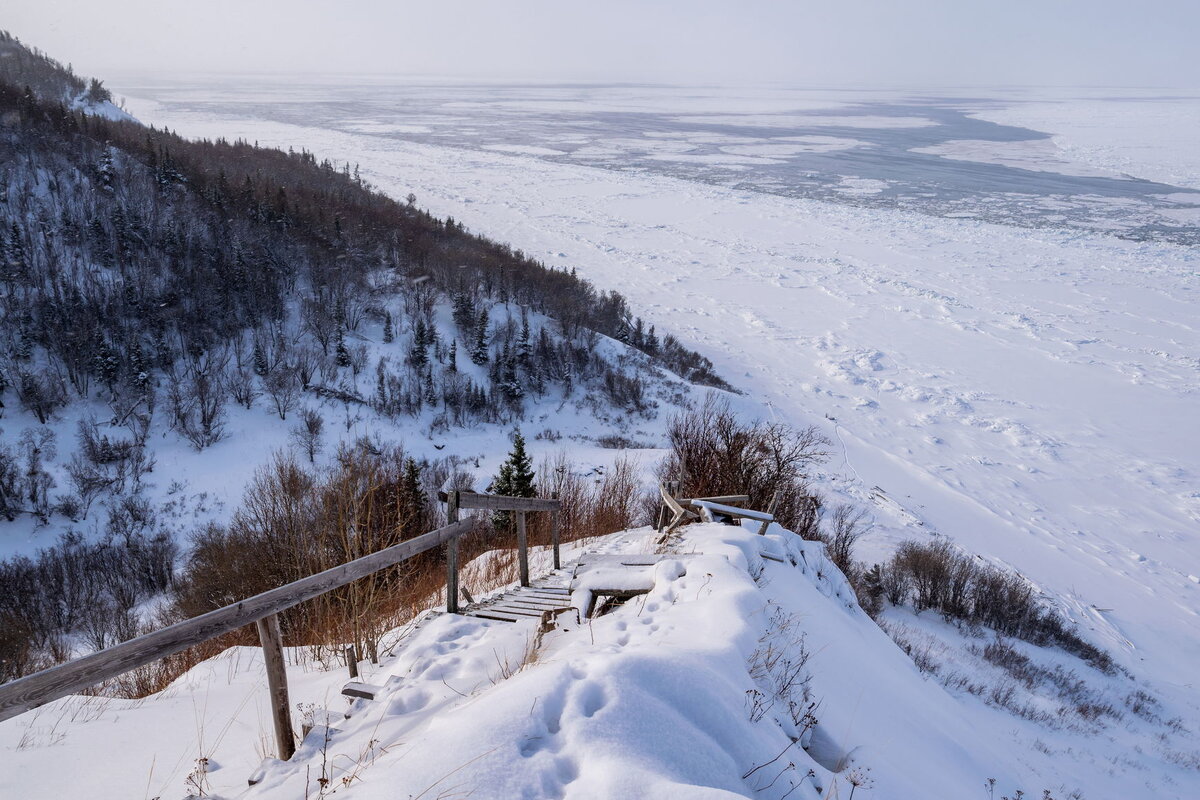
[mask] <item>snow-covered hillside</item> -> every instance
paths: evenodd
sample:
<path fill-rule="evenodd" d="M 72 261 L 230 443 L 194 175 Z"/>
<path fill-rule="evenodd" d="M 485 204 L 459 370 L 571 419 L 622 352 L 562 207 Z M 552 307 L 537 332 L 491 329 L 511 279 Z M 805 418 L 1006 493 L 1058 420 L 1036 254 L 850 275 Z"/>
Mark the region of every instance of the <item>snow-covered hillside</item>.
<path fill-rule="evenodd" d="M 312 729 L 290 763 L 262 759 L 269 746 L 261 657 L 256 649 L 235 648 L 195 668 L 159 695 L 139 701 L 69 698 L 0 725 L 0 745 L 10 750 L 0 787 L 5 797 L 69 796 L 83 785 L 94 798 L 205 796 L 393 798 L 399 797 L 546 798 L 886 798 L 894 800 L 1015 796 L 1066 798 L 1192 797 L 1197 786 L 1195 738 L 1183 721 L 1165 722 L 1180 709 L 1147 697 L 1134 713 L 1140 684 L 1125 676 L 1105 676 L 1064 653 L 1009 642 L 1035 665 L 1071 671 L 1074 695 L 1023 696 L 1002 670 L 969 657 L 998 641 L 892 611 L 888 624 L 910 626 L 907 636 L 937 638 L 936 657 L 956 654 L 968 678 L 955 683 L 924 674 L 862 610 L 821 546 L 774 526 L 765 538 L 747 528 L 703 524 L 687 527 L 653 570 L 652 590 L 582 624 L 565 615 L 556 629 L 540 637 L 534 620 L 516 623 L 434 614 L 398 631 L 381 666 L 364 665 L 363 681 L 384 687 L 371 702 L 340 697 L 347 676 L 340 664 L 316 662 L 300 648 L 289 652 L 292 698 Z M 637 529 L 587 543 L 589 552 L 642 553 L 654 551 L 654 531 Z M 1017 691 L 1043 715 L 1014 716 L 994 699 Z M 1112 713 L 1088 720 L 1075 710 L 1092 701 L 1113 705 Z"/>
<path fill-rule="evenodd" d="M 1200 432 L 1194 421 L 1200 335 L 1195 313 L 1196 253 L 1187 247 L 1125 241 L 1107 235 L 1027 229 L 790 199 L 685 181 L 263 121 L 133 102 L 139 115 L 199 136 L 221 131 L 274 143 L 295 142 L 368 165 L 370 179 L 394 195 L 414 191 L 434 211 L 455 214 L 485 232 L 623 289 L 657 323 L 679 331 L 713 358 L 718 370 L 790 422 L 821 421 L 840 453 L 828 483 L 876 510 L 873 553 L 883 553 L 897 538 L 943 533 L 972 551 L 1019 568 L 1123 664 L 1181 694 L 1191 694 L 1192 665 L 1200 655 L 1197 472 Z"/>

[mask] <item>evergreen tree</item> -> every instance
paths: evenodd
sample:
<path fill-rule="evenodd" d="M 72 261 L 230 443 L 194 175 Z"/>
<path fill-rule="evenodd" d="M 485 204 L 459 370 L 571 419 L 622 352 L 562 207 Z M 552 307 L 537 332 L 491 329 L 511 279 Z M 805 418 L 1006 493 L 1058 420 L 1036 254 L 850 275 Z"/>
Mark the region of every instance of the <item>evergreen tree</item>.
<path fill-rule="evenodd" d="M 426 372 L 424 383 L 424 402 L 432 408 L 436 407 L 438 396 L 435 387 L 432 374 L 432 368 Z"/>
<path fill-rule="evenodd" d="M 487 308 L 481 311 L 476 329 L 476 338 L 470 354 L 472 362 L 481 366 L 488 362 L 488 340 L 487 330 L 489 321 Z"/>
<path fill-rule="evenodd" d="M 516 353 L 506 352 L 503 362 L 500 385 L 508 402 L 515 408 L 519 408 L 525 393 L 518 376 Z"/>
<path fill-rule="evenodd" d="M 450 345 L 448 358 L 447 371 L 451 374 L 457 373 L 456 355 L 457 349 L 457 345 L 456 340 L 452 340 Z"/>
<path fill-rule="evenodd" d="M 418 317 L 415 323 L 412 344 L 409 356 L 409 363 L 419 371 L 423 371 L 428 362 L 428 355 L 426 351 L 428 340 L 428 332 L 424 320 Z"/>
<path fill-rule="evenodd" d="M 453 298 L 453 318 L 457 326 L 464 334 L 472 331 L 476 323 L 476 315 L 471 296 L 465 291 L 458 291 Z"/>
<path fill-rule="evenodd" d="M 351 359 L 349 351 L 345 343 L 343 334 L 339 330 L 336 345 L 336 362 L 339 367 L 347 367 L 351 365 Z"/>
<path fill-rule="evenodd" d="M 513 434 L 513 446 L 506 460 L 501 466 L 489 489 L 492 494 L 517 497 L 536 497 L 536 490 L 531 458 L 526 452 L 524 438 L 519 428 L 515 428 Z M 511 514 L 507 512 L 498 512 L 492 517 L 496 528 L 508 527 L 511 523 Z"/>
<path fill-rule="evenodd" d="M 421 483 L 421 468 L 413 458 L 409 457 L 405 461 L 403 473 L 399 485 L 398 501 L 400 525 L 403 531 L 402 536 L 405 540 L 426 532 L 428 512 L 428 500 Z"/>
<path fill-rule="evenodd" d="M 385 318 L 383 332 L 383 343 L 392 343 L 394 340 L 393 318 L 391 312 L 387 311 L 385 314 Z"/>
<path fill-rule="evenodd" d="M 526 369 L 529 369 L 532 352 L 530 328 L 526 311 L 522 307 L 522 325 L 517 346 L 517 357 L 521 366 Z"/>
<path fill-rule="evenodd" d="M 260 341 L 256 337 L 253 350 L 253 367 L 255 374 L 261 377 L 265 377 L 269 371 L 269 367 L 265 352 Z"/>

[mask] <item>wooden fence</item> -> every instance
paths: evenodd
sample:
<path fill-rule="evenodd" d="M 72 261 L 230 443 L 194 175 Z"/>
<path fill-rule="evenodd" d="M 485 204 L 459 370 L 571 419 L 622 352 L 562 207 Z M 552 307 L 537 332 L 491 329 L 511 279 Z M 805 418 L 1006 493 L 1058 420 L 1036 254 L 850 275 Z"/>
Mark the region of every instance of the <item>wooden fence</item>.
<path fill-rule="evenodd" d="M 278 613 L 444 544 L 447 564 L 447 612 L 458 612 L 458 539 L 474 527 L 472 520 L 459 520 L 459 509 L 482 509 L 516 512 L 521 584 L 530 584 L 524 514 L 530 511 L 559 511 L 562 503 L 557 499 L 508 497 L 457 491 L 438 495 L 447 505 L 447 526 L 269 591 L 71 661 L 0 685 L 0 722 L 254 622 L 263 647 L 279 757 L 289 759 L 295 748 Z M 554 568 L 559 568 L 559 520 L 556 512 L 551 523 Z"/>

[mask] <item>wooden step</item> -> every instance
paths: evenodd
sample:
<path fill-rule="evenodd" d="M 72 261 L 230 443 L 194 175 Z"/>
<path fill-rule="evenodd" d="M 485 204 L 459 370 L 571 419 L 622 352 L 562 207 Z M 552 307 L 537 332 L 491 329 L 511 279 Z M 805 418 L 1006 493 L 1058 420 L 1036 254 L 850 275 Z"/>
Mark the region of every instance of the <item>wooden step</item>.
<path fill-rule="evenodd" d="M 384 687 L 368 684 L 361 682 L 353 681 L 346 684 L 342 689 L 341 694 L 348 697 L 359 698 L 369 700 L 374 700 L 376 696 L 384 690 Z"/>
<path fill-rule="evenodd" d="M 527 619 L 532 619 L 532 617 L 507 614 L 503 614 L 498 612 L 494 612 L 489 609 L 477 610 L 468 611 L 466 615 L 484 619 L 508 622 L 515 622 Z"/>
<path fill-rule="evenodd" d="M 507 607 L 525 609 L 539 614 L 548 611 L 554 611 L 563 608 L 567 608 L 572 607 L 568 604 L 550 605 L 538 605 L 522 603 L 522 602 L 513 601 L 500 604 Z"/>

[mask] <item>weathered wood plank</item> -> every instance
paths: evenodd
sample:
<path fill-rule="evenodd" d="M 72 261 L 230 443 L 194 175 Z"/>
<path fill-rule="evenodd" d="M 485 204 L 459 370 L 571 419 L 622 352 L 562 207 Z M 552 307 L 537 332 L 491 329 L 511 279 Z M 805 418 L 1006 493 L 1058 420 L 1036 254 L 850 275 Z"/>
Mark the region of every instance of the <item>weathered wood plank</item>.
<path fill-rule="evenodd" d="M 711 512 L 739 518 L 745 518 L 760 521 L 770 522 L 774 521 L 773 515 L 763 512 L 739 508 L 711 501 L 698 499 L 688 501 L 690 505 Z"/>
<path fill-rule="evenodd" d="M 526 587 L 530 586 L 529 563 L 527 541 L 526 519 L 524 511 L 517 511 L 516 515 L 520 582 L 521 586 Z"/>
<path fill-rule="evenodd" d="M 467 615 L 490 620 L 509 622 L 516 622 L 525 619 L 529 619 L 529 617 L 519 617 L 515 615 L 509 614 L 494 613 L 486 610 L 475 610 L 467 612 Z"/>
<path fill-rule="evenodd" d="M 724 496 L 703 497 L 683 500 L 679 501 L 684 505 L 691 504 L 699 500 L 722 504 L 743 503 L 749 502 L 749 495 L 728 495 Z"/>
<path fill-rule="evenodd" d="M 383 691 L 383 687 L 375 685 L 368 684 L 361 682 L 353 681 L 346 684 L 340 692 L 344 696 L 361 699 L 374 700 L 377 695 Z"/>
<path fill-rule="evenodd" d="M 553 569 L 557 570 L 561 568 L 560 559 L 560 514 L 556 512 L 551 515 L 551 539 L 553 555 Z M 552 499 L 557 500 L 558 496 L 556 492 L 551 494 Z"/>
<path fill-rule="evenodd" d="M 458 613 L 459 607 L 458 540 L 455 538 L 446 543 L 447 586 L 446 590 L 447 602 L 447 613 Z M 447 498 L 447 521 L 451 524 L 458 522 L 459 513 L 459 491 L 451 491 Z"/>
<path fill-rule="evenodd" d="M 540 617 L 542 609 L 535 610 L 528 608 L 522 608 L 512 604 L 498 603 L 488 606 L 482 610 L 485 613 L 498 613 L 519 616 Z"/>
<path fill-rule="evenodd" d="M 295 737 L 292 725 L 285 664 L 282 647 L 282 638 L 277 614 L 273 614 L 255 622 L 263 651 L 274 725 L 278 758 L 286 761 L 295 753 Z"/>
<path fill-rule="evenodd" d="M 558 511 L 561 507 L 561 501 L 557 499 L 545 498 L 529 498 L 482 494 L 471 492 L 459 491 L 459 509 L 475 509 L 521 511 Z"/>
<path fill-rule="evenodd" d="M 0 686 L 0 722 L 49 702 L 269 616 L 450 541 L 470 531 L 474 523 L 468 520 L 459 522 L 278 588 L 55 667 L 44 670 Z"/>
<path fill-rule="evenodd" d="M 536 610 L 540 613 L 541 611 L 552 610 L 569 606 L 569 603 L 556 603 L 538 604 L 525 602 L 509 601 L 505 601 L 497 605 L 514 608 L 518 608 L 530 610 Z"/>

